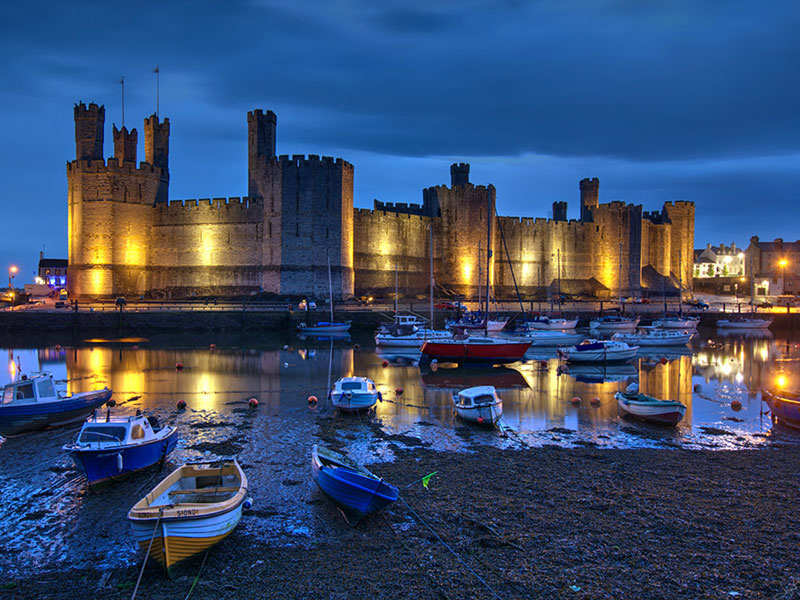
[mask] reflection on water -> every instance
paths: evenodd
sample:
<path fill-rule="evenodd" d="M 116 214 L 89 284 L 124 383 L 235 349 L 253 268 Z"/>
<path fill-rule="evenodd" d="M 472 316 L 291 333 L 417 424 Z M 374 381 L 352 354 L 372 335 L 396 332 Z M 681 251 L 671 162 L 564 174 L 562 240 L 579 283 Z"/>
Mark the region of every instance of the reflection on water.
<path fill-rule="evenodd" d="M 357 461 L 391 460 L 396 447 L 414 438 L 436 450 L 473 451 L 480 443 L 509 447 L 550 444 L 625 447 L 751 448 L 772 441 L 790 441 L 792 436 L 773 429 L 759 390 L 773 386 L 779 377 L 788 388 L 800 387 L 800 340 L 784 337 L 751 337 L 707 332 L 694 341 L 691 349 L 649 349 L 632 363 L 608 366 L 559 364 L 554 350 L 537 350 L 523 362 L 499 368 L 447 368 L 420 371 L 418 353 L 405 350 L 388 354 L 347 340 L 294 340 L 294 347 L 276 345 L 266 349 L 209 347 L 184 349 L 101 343 L 79 348 L 6 349 L 7 378 L 14 377 L 19 364 L 24 372 L 47 370 L 71 393 L 110 386 L 122 414 L 143 408 L 179 428 L 180 440 L 173 462 L 233 454 L 249 465 L 267 465 L 271 475 L 260 477 L 253 491 L 257 501 L 278 509 L 274 516 L 244 521 L 239 529 L 277 544 L 296 543 L 297 532 L 316 524 L 311 503 L 297 504 L 295 489 L 280 482 L 307 481 L 307 451 L 323 435 L 335 435 Z M 132 498 L 141 497 L 160 478 L 158 473 L 144 474 L 99 496 L 87 492 L 84 481 L 60 449 L 77 434 L 78 425 L 11 438 L 0 445 L 0 535 L 7 551 L 0 555 L 0 572 L 17 573 L 24 566 L 34 570 L 54 563 L 111 568 L 136 561 L 136 549 L 125 526 L 119 527 Z M 679 400 L 687 405 L 686 417 L 674 430 L 620 420 L 614 394 L 634 380 L 645 394 Z M 463 424 L 453 414 L 451 397 L 457 390 L 474 385 L 494 385 L 503 399 L 507 434 Z M 337 415 L 325 398 L 333 380 L 348 375 L 370 376 L 384 396 L 372 415 Z M 246 405 L 249 397 L 259 398 L 259 409 L 251 412 Z M 188 403 L 187 411 L 175 410 L 179 399 Z M 318 406 L 306 402 L 311 394 L 320 399 Z M 381 437 L 367 423 L 390 435 Z"/>

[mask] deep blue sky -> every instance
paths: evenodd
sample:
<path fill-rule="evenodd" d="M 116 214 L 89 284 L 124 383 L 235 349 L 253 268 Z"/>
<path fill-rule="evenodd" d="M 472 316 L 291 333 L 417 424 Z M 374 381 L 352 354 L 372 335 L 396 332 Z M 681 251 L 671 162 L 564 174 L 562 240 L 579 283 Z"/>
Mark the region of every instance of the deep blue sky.
<path fill-rule="evenodd" d="M 0 217 L 6 228 L 0 242 L 0 265 L 16 263 L 23 269 L 16 282 L 30 280 L 43 245 L 47 256 L 66 257 L 66 162 L 74 158 L 73 103 L 94 101 L 106 105 L 106 156 L 112 155 L 111 123 L 121 124 L 119 77 L 126 76 L 125 124 L 140 131 L 139 160 L 143 159 L 142 119 L 155 111 L 155 65 L 161 68 L 160 113 L 171 120 L 170 162 L 172 199 L 247 194 L 246 112 L 257 107 L 278 113 L 278 153 L 338 155 L 355 164 L 355 206 L 372 207 L 372 200 L 421 202 L 421 188 L 448 182 L 450 162 L 471 162 L 473 183 L 492 183 L 498 188 L 498 211 L 503 215 L 550 216 L 552 201 L 568 200 L 570 219 L 578 216 L 578 180 L 599 176 L 601 202 L 623 199 L 656 211 L 667 199 L 696 202 L 696 247 L 723 242 L 747 245 L 750 237 L 800 239 L 800 3 L 795 0 L 660 0 L 546 0 L 537 2 L 484 0 L 357 0 L 213 2 L 41 2 L 34 0 L 6 5 L 0 29 L 0 101 L 3 136 Z"/>

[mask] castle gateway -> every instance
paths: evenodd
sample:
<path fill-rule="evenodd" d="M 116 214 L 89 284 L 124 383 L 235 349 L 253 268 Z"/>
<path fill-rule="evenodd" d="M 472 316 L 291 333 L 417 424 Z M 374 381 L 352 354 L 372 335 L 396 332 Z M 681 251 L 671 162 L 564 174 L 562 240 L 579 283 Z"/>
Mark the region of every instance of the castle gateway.
<path fill-rule="evenodd" d="M 469 164 L 453 164 L 450 184 L 423 189 L 422 204 L 386 204 L 376 200 L 373 209 L 353 209 L 353 166 L 344 160 L 312 155 L 276 156 L 276 115 L 258 110 L 248 113 L 248 197 L 171 200 L 169 196 L 169 122 L 153 115 L 144 120 L 145 161 L 137 164 L 137 131 L 113 128 L 114 157 L 103 158 L 105 110 L 101 105 L 75 105 L 76 159 L 68 163 L 69 293 L 75 298 L 230 296 L 262 293 L 327 298 L 329 263 L 336 298 L 394 293 L 396 268 L 402 296 L 427 295 L 432 246 L 436 288 L 472 297 L 486 280 L 486 243 L 494 250 L 488 273 L 497 297 L 514 297 L 515 282 L 524 298 L 555 292 L 611 297 L 675 289 L 679 279 L 691 290 L 694 235 L 694 203 L 667 202 L 659 213 L 642 212 L 642 206 L 617 202 L 600 205 L 598 179 L 580 181 L 581 219 L 566 220 L 566 202 L 553 203 L 553 219 L 502 217 L 495 213 L 496 192 L 494 186 L 476 186 L 469 182 Z"/>

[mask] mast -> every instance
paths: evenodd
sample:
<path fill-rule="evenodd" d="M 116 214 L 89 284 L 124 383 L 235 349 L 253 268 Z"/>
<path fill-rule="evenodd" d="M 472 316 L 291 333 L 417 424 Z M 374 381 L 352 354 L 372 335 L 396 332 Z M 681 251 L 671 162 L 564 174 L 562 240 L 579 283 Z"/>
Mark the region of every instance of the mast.
<path fill-rule="evenodd" d="M 682 319 L 682 254 L 680 249 L 679 251 L 679 309 L 679 315 Z"/>
<path fill-rule="evenodd" d="M 329 281 L 329 293 L 330 315 L 330 322 L 333 323 L 334 321 L 334 317 L 332 289 L 332 280 L 331 273 L 330 256 L 327 254 L 328 277 Z"/>
<path fill-rule="evenodd" d="M 433 256 L 433 252 L 434 248 L 433 243 L 433 230 L 432 225 L 429 226 L 430 238 L 430 293 L 429 304 L 430 314 L 430 328 L 434 329 L 434 303 L 433 299 L 434 283 Z"/>
<path fill-rule="evenodd" d="M 396 260 L 395 269 L 395 298 L 394 307 L 395 319 L 397 319 L 398 307 L 398 264 Z"/>
<path fill-rule="evenodd" d="M 486 278 L 486 310 L 484 316 L 484 333 L 488 338 L 488 317 L 490 298 L 490 263 L 492 255 L 491 246 L 491 218 L 492 214 L 491 207 L 491 193 L 490 190 L 487 194 L 487 255 Z"/>
<path fill-rule="evenodd" d="M 478 309 L 479 312 L 482 312 L 483 299 L 482 298 L 482 259 L 482 241 L 479 241 L 478 262 L 479 275 L 478 280 L 478 289 L 477 296 L 479 304 Z"/>
<path fill-rule="evenodd" d="M 622 279 L 623 275 L 622 260 L 622 242 L 619 245 L 619 291 L 618 289 L 619 295 L 619 300 L 620 312 L 622 312 L 623 303 L 622 290 Z"/>
<path fill-rule="evenodd" d="M 558 279 L 558 287 L 559 309 L 559 316 L 562 316 L 562 302 L 561 279 L 561 266 L 560 251 L 560 247 L 557 251 L 557 257 Z"/>

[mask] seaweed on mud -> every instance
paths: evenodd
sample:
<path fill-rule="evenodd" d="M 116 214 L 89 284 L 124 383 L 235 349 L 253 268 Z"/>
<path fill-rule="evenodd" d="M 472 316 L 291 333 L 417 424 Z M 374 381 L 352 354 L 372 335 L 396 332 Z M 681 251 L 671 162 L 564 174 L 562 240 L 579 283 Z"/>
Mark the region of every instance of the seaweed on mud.
<path fill-rule="evenodd" d="M 204 421 L 205 422 L 193 423 L 188 426 L 193 429 L 202 429 L 215 428 L 226 427 L 234 425 L 233 423 L 225 421 L 214 422 Z"/>

